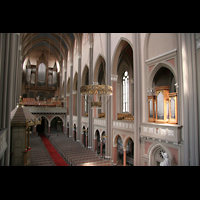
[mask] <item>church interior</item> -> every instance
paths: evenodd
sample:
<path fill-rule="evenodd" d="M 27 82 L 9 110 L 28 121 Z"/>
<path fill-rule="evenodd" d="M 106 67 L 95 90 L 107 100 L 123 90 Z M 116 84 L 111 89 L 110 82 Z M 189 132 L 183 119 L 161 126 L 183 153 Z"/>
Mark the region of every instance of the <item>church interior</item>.
<path fill-rule="evenodd" d="M 200 33 L 0 33 L 0 166 L 135 166 L 199 166 L 200 152 L 200 79 Z"/>

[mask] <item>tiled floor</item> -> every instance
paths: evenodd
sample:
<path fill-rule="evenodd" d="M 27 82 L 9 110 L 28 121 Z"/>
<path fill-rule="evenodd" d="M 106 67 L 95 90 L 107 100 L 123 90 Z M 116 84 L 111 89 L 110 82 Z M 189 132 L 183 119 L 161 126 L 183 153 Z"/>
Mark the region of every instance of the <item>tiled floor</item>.
<path fill-rule="evenodd" d="M 78 166 L 111 166 L 111 160 L 98 157 L 95 152 L 94 152 L 90 149 L 88 149 L 82 146 L 79 142 L 75 142 L 70 138 L 62 134 L 55 135 L 57 134 L 53 135 L 50 135 L 52 136 L 48 138 L 54 147 L 60 154 L 65 160 L 69 165 Z"/>
<path fill-rule="evenodd" d="M 30 148 L 31 146 L 30 155 L 30 162 L 29 166 L 55 166 L 55 164 L 52 159 L 48 152 L 48 151 L 42 141 L 41 138 L 34 134 L 31 134 L 30 137 Z"/>

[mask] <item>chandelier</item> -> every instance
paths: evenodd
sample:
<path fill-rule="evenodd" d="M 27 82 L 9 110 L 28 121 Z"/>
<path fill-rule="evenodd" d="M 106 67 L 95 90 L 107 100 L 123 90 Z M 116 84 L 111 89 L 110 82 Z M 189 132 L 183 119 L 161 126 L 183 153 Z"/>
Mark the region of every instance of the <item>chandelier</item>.
<path fill-rule="evenodd" d="M 101 99 L 102 101 L 102 97 L 107 97 L 107 101 L 108 101 L 108 97 L 112 95 L 113 93 L 113 91 L 112 86 L 106 85 L 99 85 L 98 82 L 93 82 L 93 85 L 85 85 L 80 88 L 81 95 L 83 95 L 86 102 L 91 103 L 91 108 L 97 107 L 95 108 L 100 109 L 101 109 L 102 104 Z"/>

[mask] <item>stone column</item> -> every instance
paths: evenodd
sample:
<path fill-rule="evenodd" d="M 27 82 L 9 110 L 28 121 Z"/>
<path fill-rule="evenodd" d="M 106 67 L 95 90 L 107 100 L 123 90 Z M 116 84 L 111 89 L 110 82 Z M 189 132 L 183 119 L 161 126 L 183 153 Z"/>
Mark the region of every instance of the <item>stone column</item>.
<path fill-rule="evenodd" d="M 70 62 L 70 90 L 69 105 L 69 137 L 72 137 L 73 129 L 72 125 L 73 127 L 73 62 Z"/>
<path fill-rule="evenodd" d="M 100 157 L 103 158 L 103 143 L 101 139 L 100 142 Z"/>
<path fill-rule="evenodd" d="M 62 71 L 60 71 L 60 95 L 58 96 L 62 97 Z"/>
<path fill-rule="evenodd" d="M 89 123 L 88 138 L 88 148 L 92 148 L 93 134 L 93 126 L 94 122 L 93 117 L 93 110 L 91 108 L 91 103 L 89 103 L 88 106 Z M 90 34 L 89 37 L 90 37 L 89 50 L 89 84 L 92 85 L 93 83 L 93 42 L 91 38 L 92 36 L 92 34 Z"/>
<path fill-rule="evenodd" d="M 65 134 L 65 123 L 63 123 L 63 134 Z"/>
<path fill-rule="evenodd" d="M 111 112 L 111 98 L 109 95 L 108 99 L 109 97 L 108 103 L 107 101 L 105 108 L 106 106 L 106 134 L 108 137 L 106 139 L 106 145 L 105 154 L 105 158 L 111 158 L 111 154 L 112 138 L 112 129 Z M 111 33 L 106 33 L 106 84 L 111 86 Z"/>
<path fill-rule="evenodd" d="M 94 152 L 98 151 L 97 150 L 97 138 L 94 138 Z"/>
<path fill-rule="evenodd" d="M 113 159 L 113 165 L 117 165 L 117 144 L 113 144 L 113 153 L 112 151 Z"/>
<path fill-rule="evenodd" d="M 112 106 L 113 104 L 112 109 L 112 118 L 113 120 L 117 120 L 117 83 L 118 75 L 113 75 L 112 73 L 111 78 L 113 90 L 113 94 L 111 98 L 112 100 Z"/>
<path fill-rule="evenodd" d="M 196 55 L 195 33 L 180 33 L 181 51 L 181 60 L 180 64 L 182 65 L 182 76 L 183 74 L 182 81 L 184 82 L 179 84 L 183 86 L 183 93 L 181 97 L 177 97 L 183 99 L 183 126 L 182 130 L 184 137 L 184 165 L 199 166 L 199 147 L 198 140 L 199 136 L 198 125 L 198 118 L 197 91 L 197 68 L 195 55 Z"/>
<path fill-rule="evenodd" d="M 15 87 L 14 78 L 16 75 L 17 55 L 18 46 L 17 45 L 17 37 L 18 37 L 16 33 L 7 33 L 3 34 L 3 32 L 1 36 L 5 39 L 5 43 L 3 42 L 1 43 L 2 47 L 1 48 L 4 53 L 0 51 L 1 55 L 1 69 L 4 69 L 1 78 L 3 78 L 3 83 L 2 87 L 3 91 L 3 100 L 1 117 L 2 121 L 2 128 L 7 128 L 7 142 L 8 146 L 6 151 L 5 154 L 5 165 L 8 166 L 10 165 L 10 131 L 11 133 L 10 124 L 10 113 L 14 107 L 14 89 Z M 3 53 L 3 58 L 2 56 Z"/>
<path fill-rule="evenodd" d="M 67 92 L 66 94 L 67 86 L 67 73 L 66 64 L 66 60 L 64 60 L 64 67 L 65 71 L 64 82 L 64 98 L 68 99 L 67 98 Z M 64 134 L 67 134 L 67 113 L 65 113 L 64 122 Z M 67 102 L 68 101 L 64 102 L 64 106 L 66 109 L 67 105 Z"/>
<path fill-rule="evenodd" d="M 80 141 L 81 137 L 82 130 L 81 117 L 81 113 L 82 109 L 81 108 L 82 104 L 82 100 L 80 90 L 81 85 L 82 81 L 81 76 L 81 61 L 82 55 L 80 54 L 78 54 L 78 78 L 77 93 L 77 134 L 78 132 L 77 136 L 77 140 Z"/>
<path fill-rule="evenodd" d="M 49 123 L 48 125 L 48 134 L 50 134 L 50 129 L 51 125 Z"/>
<path fill-rule="evenodd" d="M 124 146 L 123 151 L 123 166 L 126 166 L 126 148 Z"/>
<path fill-rule="evenodd" d="M 142 87 L 141 64 L 141 58 L 140 39 L 140 33 L 133 33 L 133 44 L 134 48 L 133 52 L 134 64 L 133 68 L 134 68 L 133 72 L 134 82 L 134 164 L 135 166 L 139 166 L 140 164 L 140 139 L 141 123 L 142 103 Z"/>
<path fill-rule="evenodd" d="M 85 141 L 86 145 L 86 148 L 88 148 L 88 133 L 86 133 L 85 137 L 86 143 Z"/>
<path fill-rule="evenodd" d="M 36 136 L 36 124 L 34 127 L 34 133 Z"/>

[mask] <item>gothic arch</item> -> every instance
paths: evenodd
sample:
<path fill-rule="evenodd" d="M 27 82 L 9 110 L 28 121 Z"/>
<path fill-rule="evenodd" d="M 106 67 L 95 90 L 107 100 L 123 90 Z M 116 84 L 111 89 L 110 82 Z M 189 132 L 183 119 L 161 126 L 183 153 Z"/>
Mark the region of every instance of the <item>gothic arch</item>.
<path fill-rule="evenodd" d="M 121 53 L 121 51 L 125 43 L 128 43 L 132 49 L 133 51 L 133 46 L 131 42 L 131 40 L 130 42 L 127 38 L 121 37 L 118 42 L 115 48 L 111 61 L 111 73 L 115 75 L 117 75 L 118 59 Z"/>
<path fill-rule="evenodd" d="M 86 79 L 85 81 L 87 74 L 88 71 L 89 73 L 89 68 L 86 64 L 83 69 L 84 69 L 82 72 L 82 86 L 86 84 L 85 83 Z M 89 75 L 88 78 L 89 79 Z M 88 81 L 89 84 L 89 80 Z"/>
<path fill-rule="evenodd" d="M 124 140 L 123 136 L 119 133 L 117 132 L 113 138 L 113 145 L 117 144 L 118 135 L 119 136 L 120 136 L 122 140 L 123 145 L 124 144 Z"/>
<path fill-rule="evenodd" d="M 160 150 L 164 150 L 168 155 L 171 161 L 172 166 L 173 164 L 173 158 L 171 153 L 169 149 L 163 145 L 159 143 L 155 144 L 150 145 L 149 150 L 148 148 L 147 154 L 149 158 L 149 166 L 154 166 L 156 161 L 156 157 L 155 159 L 156 153 Z"/>
<path fill-rule="evenodd" d="M 130 136 L 129 135 L 127 136 L 123 139 L 123 146 L 126 147 L 129 140 L 129 139 L 133 139 L 132 140 L 134 143 L 134 139 Z"/>
<path fill-rule="evenodd" d="M 56 117 L 59 117 L 62 121 L 63 125 L 64 124 L 64 120 L 62 116 L 58 115 L 56 115 L 52 117 L 49 122 L 50 122 L 51 125 L 51 121 Z"/>
<path fill-rule="evenodd" d="M 94 82 L 98 82 L 98 74 L 99 68 L 101 64 L 101 63 L 105 62 L 105 58 L 100 52 L 95 63 L 94 68 L 94 77 L 93 75 L 94 79 Z M 106 71 L 106 68 L 105 69 Z"/>
<path fill-rule="evenodd" d="M 75 91 L 77 86 L 76 83 L 78 80 L 78 73 L 76 71 L 74 76 L 73 83 L 73 90 Z"/>
<path fill-rule="evenodd" d="M 97 130 L 99 133 L 100 136 L 100 132 L 98 128 L 97 127 L 94 131 L 94 139 L 98 138 L 97 137 Z"/>
<path fill-rule="evenodd" d="M 167 62 L 163 61 L 161 62 L 160 62 L 154 66 L 149 75 L 148 85 L 151 86 L 152 86 L 153 82 L 153 80 L 156 74 L 160 68 L 164 67 L 170 70 L 174 76 L 175 82 L 177 82 L 177 77 L 176 73 L 174 69 L 174 66 L 171 64 Z"/>
<path fill-rule="evenodd" d="M 38 115 L 38 117 L 36 118 L 42 117 L 40 118 L 44 117 L 48 122 L 48 126 L 50 124 L 50 120 L 47 116 L 43 115 Z"/>

